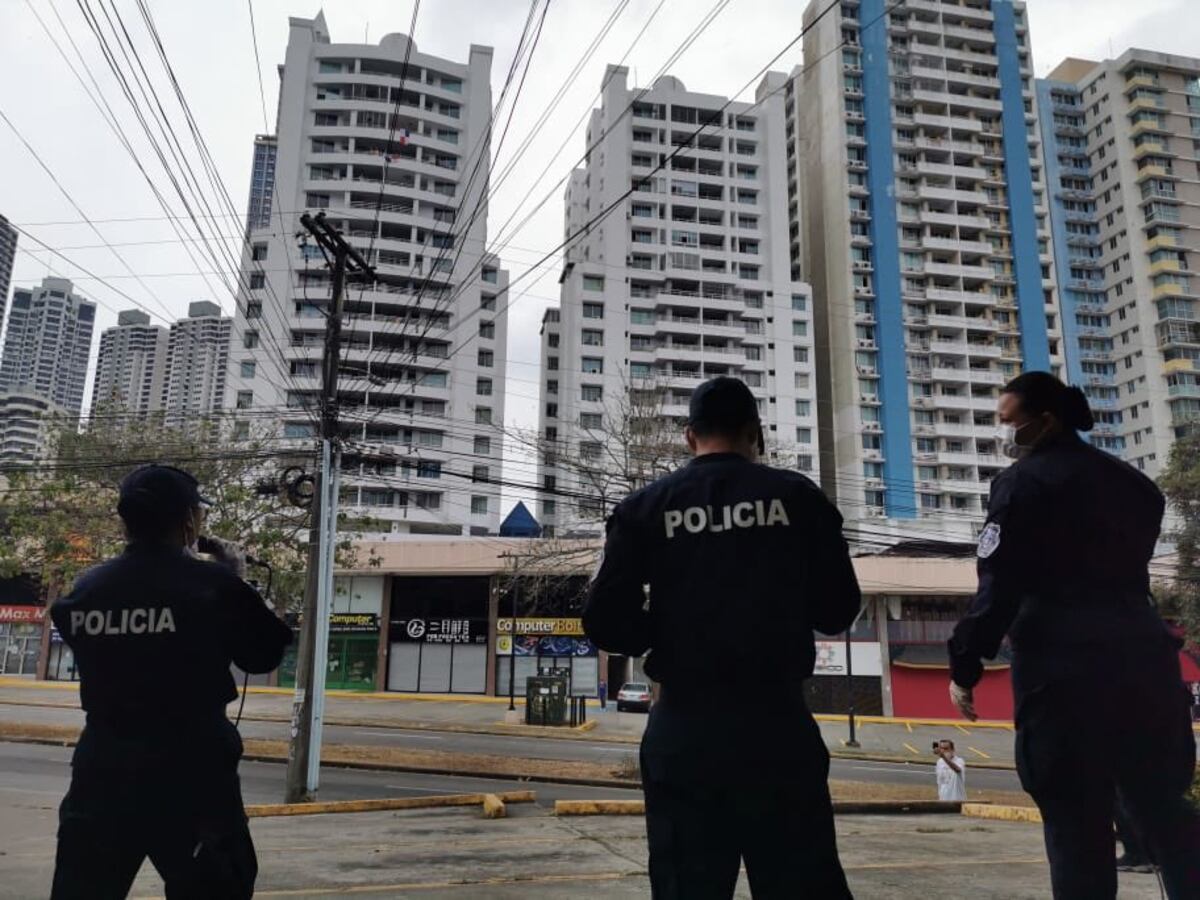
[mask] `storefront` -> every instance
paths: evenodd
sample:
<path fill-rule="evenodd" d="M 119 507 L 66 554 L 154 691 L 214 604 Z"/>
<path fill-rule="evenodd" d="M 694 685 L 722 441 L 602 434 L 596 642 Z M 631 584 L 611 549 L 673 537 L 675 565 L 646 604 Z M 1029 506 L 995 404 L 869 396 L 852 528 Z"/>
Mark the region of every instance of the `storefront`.
<path fill-rule="evenodd" d="M 332 612 L 330 619 L 326 677 L 326 689 L 371 691 L 377 688 L 381 615 L 384 578 L 379 575 L 336 578 Z M 295 639 L 286 651 L 278 671 L 278 684 L 287 687 L 294 686 L 299 637 L 298 619 L 293 623 Z"/>
<path fill-rule="evenodd" d="M 487 690 L 490 578 L 461 578 L 418 577 L 393 579 L 388 636 L 387 690 L 408 692 L 482 694 Z"/>
<path fill-rule="evenodd" d="M 0 605 L 0 675 L 22 675 L 35 676 L 41 647 L 46 611 L 42 605 Z"/>
<path fill-rule="evenodd" d="M 515 633 L 512 618 L 497 619 L 496 666 L 496 691 L 498 695 L 509 695 L 510 676 L 515 679 L 516 695 L 523 695 L 526 678 L 537 674 L 540 668 L 552 667 L 569 671 L 570 693 L 574 696 L 596 696 L 600 678 L 599 657 L 597 649 L 584 635 L 581 618 L 544 618 L 517 618 Z"/>

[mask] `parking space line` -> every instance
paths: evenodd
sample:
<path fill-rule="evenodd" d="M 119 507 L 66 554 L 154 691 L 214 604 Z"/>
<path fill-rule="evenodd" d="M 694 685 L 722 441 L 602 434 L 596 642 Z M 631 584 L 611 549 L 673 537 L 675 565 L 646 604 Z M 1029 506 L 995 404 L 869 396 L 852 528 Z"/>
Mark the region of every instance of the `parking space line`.
<path fill-rule="evenodd" d="M 913 729 L 911 723 L 907 721 L 904 723 L 908 733 L 913 733 Z"/>
<path fill-rule="evenodd" d="M 909 743 L 906 742 L 902 745 L 915 755 L 920 755 L 919 751 Z"/>
<path fill-rule="evenodd" d="M 968 746 L 967 749 L 980 757 L 984 759 L 991 759 L 991 756 L 985 752 L 973 747 L 974 746 Z"/>
<path fill-rule="evenodd" d="M 964 734 L 970 734 L 971 732 L 966 728 L 959 724 L 955 724 L 954 727 Z"/>

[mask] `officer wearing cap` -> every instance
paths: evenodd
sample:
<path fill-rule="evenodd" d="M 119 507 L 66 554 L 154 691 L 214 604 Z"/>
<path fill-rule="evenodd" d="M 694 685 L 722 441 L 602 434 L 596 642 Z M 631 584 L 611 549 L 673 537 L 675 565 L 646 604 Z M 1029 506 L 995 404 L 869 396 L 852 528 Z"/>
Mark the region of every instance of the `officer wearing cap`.
<path fill-rule="evenodd" d="M 1023 786 L 1040 808 L 1055 900 L 1103 900 L 1117 896 L 1113 826 L 1114 803 L 1120 806 L 1161 871 L 1170 898 L 1200 898 L 1200 813 L 1184 798 L 1195 772 L 1196 748 L 1178 656 L 1179 647 L 1151 603 L 1148 567 L 1159 535 L 1165 500 L 1155 484 L 1132 466 L 1084 442 L 1077 433 L 1094 427 L 1086 395 L 1046 372 L 1028 372 L 1005 385 L 998 406 L 1002 448 L 1017 461 L 994 480 L 978 551 L 979 591 L 968 613 L 957 625 L 950 640 L 951 698 L 967 719 L 977 719 L 973 689 L 983 676 L 982 660 L 995 657 L 1006 634 L 1011 641 L 1017 767 Z"/>
<path fill-rule="evenodd" d="M 237 768 L 243 745 L 224 709 L 237 695 L 231 663 L 250 673 L 266 673 L 277 667 L 292 633 L 244 580 L 244 557 L 235 545 L 205 539 L 211 562 L 197 557 L 206 501 L 190 473 L 158 464 L 135 470 L 121 483 L 118 510 L 129 540 L 125 553 L 86 572 L 50 611 L 55 625 L 73 651 L 81 674 L 80 697 L 87 721 L 73 757 L 71 786 L 62 803 L 52 898 L 123 898 L 147 855 L 164 880 L 169 898 L 251 897 L 258 866 L 242 803 Z"/>
<path fill-rule="evenodd" d="M 743 859 L 755 898 L 850 897 L 838 857 L 827 780 L 829 754 L 803 698 L 803 682 L 814 673 L 814 629 L 832 635 L 847 628 L 860 610 L 861 598 L 836 509 L 813 483 L 798 473 L 758 464 L 765 445 L 756 400 L 742 381 L 721 376 L 701 384 L 692 395 L 685 438 L 694 457 L 688 465 L 625 499 L 610 516 L 602 560 L 592 582 L 584 614 L 585 633 L 603 650 L 635 657 L 649 653 L 644 670 L 662 686 L 643 739 L 641 755 L 653 896 L 662 900 L 732 897 Z"/>

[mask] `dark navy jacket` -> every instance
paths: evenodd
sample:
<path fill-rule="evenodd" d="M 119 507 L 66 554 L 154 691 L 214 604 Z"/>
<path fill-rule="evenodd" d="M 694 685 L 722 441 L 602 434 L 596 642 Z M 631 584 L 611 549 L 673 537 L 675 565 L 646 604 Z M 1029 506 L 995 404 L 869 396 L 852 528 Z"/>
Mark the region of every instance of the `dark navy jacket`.
<path fill-rule="evenodd" d="M 622 501 L 609 519 L 603 558 L 592 582 L 584 616 L 584 629 L 595 644 L 610 652 L 638 656 L 651 651 L 645 669 L 672 696 L 696 695 L 711 698 L 716 691 L 772 699 L 784 694 L 797 697 L 800 684 L 814 672 L 814 629 L 830 635 L 844 630 L 860 611 L 861 598 L 836 509 L 810 480 L 798 473 L 755 464 L 735 454 L 705 455 Z"/>
<path fill-rule="evenodd" d="M 982 677 L 982 659 L 994 658 L 1006 633 L 1012 645 L 1014 690 L 1018 700 L 1028 691 L 1063 678 L 1101 677 L 1130 663 L 1136 667 L 1148 651 L 1173 652 L 1174 642 L 1151 604 L 1148 568 L 1159 535 L 1165 503 L 1162 494 L 1150 479 L 1124 462 L 1084 442 L 1072 433 L 1041 446 L 993 480 L 987 520 L 978 549 L 979 590 L 967 615 L 957 624 L 949 645 L 953 681 L 969 688 Z"/>
<path fill-rule="evenodd" d="M 71 592 L 52 606 L 52 620 L 75 655 L 81 679 L 80 698 L 88 720 L 73 761 L 76 768 L 132 769 L 193 759 L 218 767 L 234 767 L 242 749 L 237 733 L 225 714 L 226 704 L 238 696 L 230 662 L 251 673 L 269 672 L 277 666 L 292 635 L 253 588 L 220 565 L 192 557 L 180 549 L 155 545 L 131 545 L 122 555 L 93 568 L 80 577 Z"/>

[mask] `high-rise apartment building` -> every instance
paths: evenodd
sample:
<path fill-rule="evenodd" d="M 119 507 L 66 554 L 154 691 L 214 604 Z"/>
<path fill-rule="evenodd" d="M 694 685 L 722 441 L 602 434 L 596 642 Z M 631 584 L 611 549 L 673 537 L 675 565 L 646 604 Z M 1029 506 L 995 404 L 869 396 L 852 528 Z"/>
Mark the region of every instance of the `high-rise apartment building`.
<path fill-rule="evenodd" d="M 69 279 L 45 278 L 38 288 L 14 290 L 9 312 L 3 356 L 0 360 L 0 391 L 24 393 L 50 401 L 70 416 L 78 417 L 81 413 L 97 305 L 75 293 Z"/>
<path fill-rule="evenodd" d="M 3 321 L 11 286 L 11 277 L 17 249 L 18 233 L 3 215 L 0 215 L 0 322 Z"/>
<path fill-rule="evenodd" d="M 230 406 L 244 409 L 279 408 L 283 436 L 296 438 L 298 447 L 312 448 L 327 308 L 331 294 L 330 272 L 314 246 L 296 248 L 290 232 L 301 230 L 295 210 L 319 212 L 376 266 L 377 281 L 347 286 L 338 403 L 344 441 L 342 505 L 359 530 L 457 534 L 497 532 L 499 526 L 506 345 L 507 273 L 485 252 L 491 107 L 491 48 L 472 46 L 465 64 L 421 53 L 405 34 L 388 34 L 377 45 L 332 43 L 323 17 L 292 19 L 281 81 L 273 200 L 287 213 L 288 229 L 253 229 L 243 263 L 248 287 L 239 301 Z"/>
<path fill-rule="evenodd" d="M 208 300 L 189 303 L 188 317 L 171 324 L 167 341 L 166 360 L 162 381 L 161 406 L 170 420 L 186 420 L 194 416 L 212 413 L 224 406 L 229 361 L 232 318 L 223 315 L 219 305 Z"/>
<path fill-rule="evenodd" d="M 150 324 L 150 315 L 140 310 L 128 310 L 118 313 L 118 324 L 105 330 L 101 335 L 96 371 L 94 375 L 91 407 L 93 414 L 99 409 L 111 407 L 134 413 L 152 412 L 161 408 L 168 351 L 168 331 L 166 327 Z"/>
<path fill-rule="evenodd" d="M 0 463 L 32 463 L 44 458 L 51 449 L 49 445 L 49 436 L 57 417 L 66 417 L 65 411 L 51 401 L 28 391 L 0 391 Z"/>
<path fill-rule="evenodd" d="M 601 471 L 629 456 L 646 463 L 646 477 L 662 473 L 643 457 L 654 449 L 637 444 L 643 419 L 667 423 L 667 431 L 645 443 L 678 445 L 691 391 L 704 379 L 727 374 L 744 379 L 758 399 L 768 442 L 788 464 L 816 475 L 817 448 L 811 290 L 792 275 L 789 254 L 783 73 L 769 73 L 757 88 L 757 105 L 688 90 L 676 77 L 662 76 L 645 92 L 629 86 L 625 67 L 608 67 L 600 107 L 592 113 L 587 131 L 588 163 L 570 177 L 566 194 L 566 230 L 573 235 L 601 210 L 619 209 L 593 226 L 566 252 L 559 307 L 549 311 L 543 323 L 540 435 L 545 448 L 540 461 L 540 517 L 548 532 L 561 534 L 595 529 L 603 513 L 618 499 L 597 486 L 604 476 L 589 476 L 590 461 Z M 664 169 L 654 170 L 677 150 Z"/>
<path fill-rule="evenodd" d="M 828 12 L 822 0 L 806 10 L 805 69 L 795 74 L 787 105 L 791 182 L 794 271 L 814 284 L 821 472 L 824 486 L 849 520 L 881 519 L 969 537 L 985 511 L 989 480 L 1006 464 L 998 450 L 994 409 L 1000 386 L 1023 370 L 1061 370 L 1062 359 L 1048 203 L 1025 4 L 1008 0 L 847 0 Z"/>
<path fill-rule="evenodd" d="M 256 135 L 254 141 L 254 150 L 247 213 L 246 229 L 247 234 L 253 230 L 270 227 L 272 213 L 272 198 L 274 190 L 277 152 L 277 138 L 273 135 Z"/>
<path fill-rule="evenodd" d="M 1173 439 L 1200 419 L 1200 286 L 1193 274 L 1200 265 L 1200 60 L 1133 48 L 1113 61 L 1066 60 L 1037 85 L 1050 189 L 1068 376 L 1087 393 L 1098 422 L 1090 440 L 1155 477 L 1166 463 Z"/>

